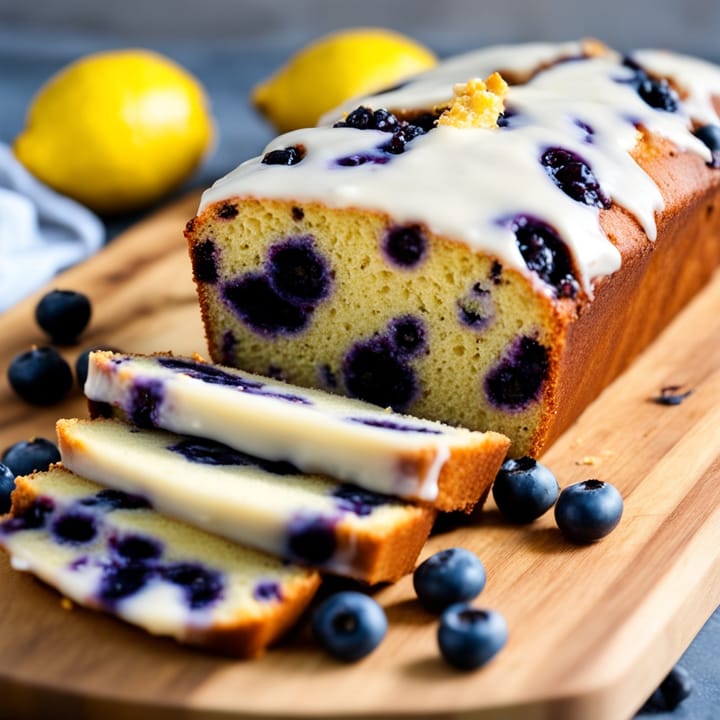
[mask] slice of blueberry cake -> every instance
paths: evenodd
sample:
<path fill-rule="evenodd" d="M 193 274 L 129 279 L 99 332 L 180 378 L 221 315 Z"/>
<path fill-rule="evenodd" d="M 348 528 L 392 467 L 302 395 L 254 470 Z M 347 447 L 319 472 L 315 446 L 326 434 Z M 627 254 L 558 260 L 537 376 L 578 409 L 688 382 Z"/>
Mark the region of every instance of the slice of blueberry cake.
<path fill-rule="evenodd" d="M 77 604 L 104 611 L 157 635 L 172 636 L 180 642 L 202 646 L 238 657 L 256 657 L 292 626 L 311 600 L 321 581 L 317 572 L 301 566 L 292 565 L 158 514 L 143 497 L 105 488 L 76 475 L 57 464 L 45 472 L 17 478 L 10 513 L 0 521 L 0 546 L 9 553 L 14 569 L 31 572 Z"/>
<path fill-rule="evenodd" d="M 706 62 L 666 52 L 642 51 L 623 56 L 595 42 L 496 46 L 451 59 L 399 87 L 334 110 L 316 127 L 294 131 L 272 140 L 263 154 L 242 164 L 204 193 L 197 216 L 187 224 L 186 235 L 211 358 L 221 363 L 354 397 L 399 411 L 473 429 L 493 429 L 512 438 L 511 455 L 538 455 L 658 333 L 711 276 L 720 261 L 718 195 L 720 188 L 720 69 Z"/>
<path fill-rule="evenodd" d="M 384 411 L 371 404 L 345 398 L 324 391 L 304 389 L 279 381 L 202 361 L 165 354 L 142 356 L 103 351 L 91 353 L 85 392 L 90 401 L 91 415 L 107 413 L 108 405 L 120 409 L 130 423 L 142 428 L 158 428 L 212 440 L 265 460 L 289 463 L 307 473 L 318 473 L 380 493 L 431 503 L 439 510 L 470 509 L 484 499 L 505 456 L 509 440 L 496 432 L 476 432 Z"/>
<path fill-rule="evenodd" d="M 326 572 L 348 576 L 371 584 L 396 580 L 412 571 L 432 525 L 436 512 L 428 505 L 415 505 L 348 484 L 339 484 L 324 476 L 303 474 L 288 461 L 267 461 L 207 439 L 178 435 L 158 430 L 140 430 L 114 419 L 79 420 L 71 419 L 57 422 L 57 431 L 63 464 L 75 473 L 109 487 L 147 498 L 155 509 L 203 529 L 295 562 L 308 564 Z"/>

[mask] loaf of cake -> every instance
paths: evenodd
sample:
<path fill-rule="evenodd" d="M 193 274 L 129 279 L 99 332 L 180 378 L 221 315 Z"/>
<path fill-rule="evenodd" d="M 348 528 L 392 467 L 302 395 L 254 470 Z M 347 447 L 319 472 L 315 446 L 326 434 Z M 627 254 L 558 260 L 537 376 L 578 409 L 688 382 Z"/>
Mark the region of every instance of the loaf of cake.
<path fill-rule="evenodd" d="M 435 512 L 429 505 L 416 505 L 317 475 L 305 475 L 289 462 L 263 460 L 206 439 L 153 430 L 140 430 L 114 419 L 83 420 L 61 418 L 56 427 L 63 465 L 72 471 L 102 485 L 146 498 L 156 510 L 205 530 L 283 558 L 371 584 L 394 581 L 411 572 L 433 524 Z"/>
<path fill-rule="evenodd" d="M 194 359 L 165 354 L 146 356 L 102 351 L 91 353 L 85 390 L 92 416 L 107 414 L 108 406 L 118 408 L 126 420 L 141 428 L 157 428 L 216 441 L 265 460 L 289 463 L 306 473 L 317 473 L 376 492 L 429 503 L 439 510 L 467 510 L 484 500 L 506 454 L 509 440 L 499 433 L 470 431 L 385 411 L 373 405 L 317 390 L 307 390 L 283 382 Z"/>
<path fill-rule="evenodd" d="M 454 58 L 398 88 L 353 102 L 326 116 L 318 127 L 294 131 L 272 140 L 262 155 L 244 163 L 204 192 L 197 216 L 187 224 L 186 235 L 211 358 L 216 362 L 353 397 L 402 412 L 476 430 L 492 429 L 512 438 L 511 455 L 539 455 L 631 361 L 707 281 L 720 261 L 718 193 L 720 186 L 720 69 L 701 60 L 648 49 L 623 56 L 593 41 L 494 47 Z"/>
<path fill-rule="evenodd" d="M 238 657 L 256 657 L 292 626 L 311 600 L 321 581 L 317 571 L 288 563 L 196 529 L 156 513 L 143 497 L 101 487 L 57 465 L 44 472 L 17 478 L 10 513 L 0 520 L 0 546 L 10 554 L 13 568 L 32 573 L 77 604 L 110 613 L 153 634 L 171 636 L 181 642 L 203 646 Z"/>

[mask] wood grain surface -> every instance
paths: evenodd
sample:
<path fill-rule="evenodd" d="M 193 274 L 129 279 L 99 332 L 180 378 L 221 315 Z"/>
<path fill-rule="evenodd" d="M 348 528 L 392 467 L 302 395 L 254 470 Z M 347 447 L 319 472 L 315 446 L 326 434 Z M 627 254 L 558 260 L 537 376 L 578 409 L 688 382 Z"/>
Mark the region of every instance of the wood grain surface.
<path fill-rule="evenodd" d="M 476 603 L 503 612 L 511 629 L 508 645 L 489 666 L 471 673 L 453 671 L 441 662 L 435 642 L 436 620 L 417 606 L 410 577 L 375 592 L 389 616 L 389 635 L 375 653 L 351 666 L 332 661 L 313 644 L 303 623 L 287 641 L 259 660 L 238 662 L 181 647 L 170 640 L 153 637 L 102 614 L 61 604 L 60 596 L 31 577 L 11 570 L 5 556 L 0 557 L 0 717 L 151 718 L 463 718 L 616 720 L 630 718 L 678 658 L 720 601 L 720 275 L 716 278 L 636 363 L 614 383 L 544 457 L 563 485 L 593 477 L 613 482 L 623 494 L 626 508 L 620 526 L 606 539 L 592 546 L 575 547 L 562 539 L 550 513 L 526 528 L 504 525 L 491 503 L 473 519 L 431 537 L 422 557 L 447 546 L 462 545 L 475 551 L 487 566 L 488 584 Z M 127 232 L 97 256 L 59 277 L 52 286 L 84 290 L 93 301 L 94 315 L 78 346 L 61 349 L 71 363 L 84 347 L 105 342 L 127 351 L 206 352 L 182 231 L 198 200 L 191 195 Z M 14 397 L 5 380 L 5 369 L 13 355 L 45 340 L 32 319 L 37 294 L 1 316 L 0 448 L 32 436 L 53 437 L 56 418 L 87 415 L 78 388 L 61 405 L 35 410 Z M 684 403 L 669 408 L 649 400 L 668 385 L 682 385 L 694 391 Z"/>

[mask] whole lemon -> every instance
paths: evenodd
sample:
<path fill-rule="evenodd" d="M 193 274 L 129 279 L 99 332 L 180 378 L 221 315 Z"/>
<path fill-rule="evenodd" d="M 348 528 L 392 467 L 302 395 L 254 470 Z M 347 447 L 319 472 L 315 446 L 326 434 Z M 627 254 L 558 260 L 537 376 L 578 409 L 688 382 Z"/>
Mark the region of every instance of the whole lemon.
<path fill-rule="evenodd" d="M 399 33 L 384 29 L 360 28 L 340 31 L 321 37 L 294 55 L 272 76 L 255 87 L 252 92 L 252 101 L 255 107 L 281 132 L 315 125 L 323 114 L 354 96 L 373 93 L 432 67 L 438 62 L 434 53 L 419 43 Z"/>
<path fill-rule="evenodd" d="M 190 176 L 211 146 L 214 126 L 204 88 L 190 73 L 164 56 L 141 48 L 102 52 L 88 55 L 63 68 L 40 89 L 29 109 L 25 128 L 15 140 L 14 151 L 18 159 L 35 176 L 59 192 L 75 199 L 101 214 L 115 214 L 145 207 L 160 199 Z"/>

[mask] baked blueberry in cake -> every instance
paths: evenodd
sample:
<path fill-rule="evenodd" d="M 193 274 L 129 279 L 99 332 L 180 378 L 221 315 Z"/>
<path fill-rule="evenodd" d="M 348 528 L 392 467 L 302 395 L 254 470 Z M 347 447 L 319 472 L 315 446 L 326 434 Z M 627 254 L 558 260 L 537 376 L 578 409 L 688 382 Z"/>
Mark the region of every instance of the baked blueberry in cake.
<path fill-rule="evenodd" d="M 183 643 L 199 645 L 241 657 L 258 656 L 296 621 L 312 598 L 320 582 L 318 573 L 310 569 L 293 565 L 158 514 L 142 496 L 100 486 L 74 474 L 57 463 L 48 470 L 17 478 L 11 512 L 0 521 L 0 546 L 10 555 L 13 568 L 30 572 L 81 606 L 102 610 L 157 635 L 170 636 Z"/>
<path fill-rule="evenodd" d="M 249 160 L 207 189 L 186 233 L 210 354 L 213 361 L 263 375 L 271 372 L 296 385 L 327 389 L 401 412 L 478 430 L 494 429 L 512 439 L 510 454 L 538 456 L 612 379 L 616 377 L 708 279 L 720 260 L 718 196 L 720 69 L 702 60 L 650 49 L 623 55 L 592 41 L 491 47 L 451 59 L 400 87 L 338 107 L 313 128 L 297 130 L 274 139 L 260 157 Z M 284 258 L 282 274 L 294 286 L 287 290 L 273 266 L 278 255 Z"/>
<path fill-rule="evenodd" d="M 163 354 L 147 356 L 108 352 L 91 353 L 85 390 L 93 416 L 112 414 L 114 407 L 131 423 L 141 428 L 158 428 L 219 442 L 256 458 L 289 464 L 306 473 L 318 473 L 376 492 L 429 503 L 441 510 L 468 510 L 484 499 L 505 456 L 509 440 L 496 432 L 477 432 L 394 413 L 371 404 L 319 390 L 305 389 L 282 381 L 195 359 Z M 425 327 L 413 317 L 401 316 L 389 324 L 379 342 L 356 346 L 352 369 L 359 384 L 363 382 L 362 368 L 367 364 L 383 364 L 388 371 L 386 381 L 397 394 L 413 389 L 409 363 L 425 351 Z M 386 347 L 398 358 L 395 366 L 386 362 Z"/>
<path fill-rule="evenodd" d="M 325 476 L 304 474 L 290 462 L 257 458 L 214 441 L 155 430 L 140 430 L 116 420 L 102 419 L 87 421 L 73 419 L 57 421 L 58 439 L 64 465 L 75 473 L 113 489 L 147 498 L 155 509 L 208 531 L 294 562 L 310 564 L 326 572 L 349 576 L 370 584 L 393 581 L 411 572 L 429 533 L 436 512 L 428 505 L 418 506 L 348 484 L 338 483 Z"/>

